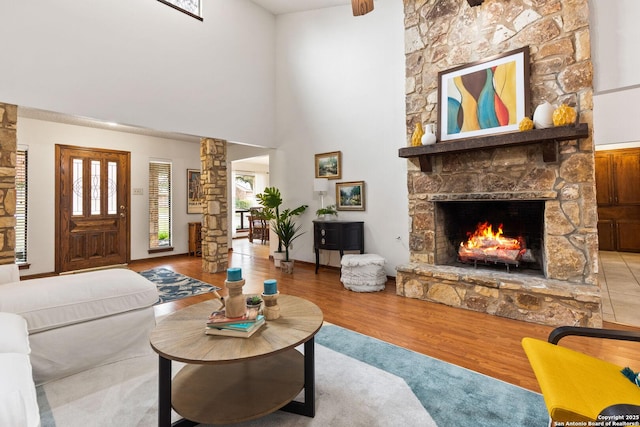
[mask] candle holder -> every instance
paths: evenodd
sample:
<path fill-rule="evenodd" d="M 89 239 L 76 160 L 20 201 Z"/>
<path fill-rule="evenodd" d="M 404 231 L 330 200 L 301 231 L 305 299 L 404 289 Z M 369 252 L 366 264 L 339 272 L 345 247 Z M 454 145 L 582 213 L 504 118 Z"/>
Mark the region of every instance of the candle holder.
<path fill-rule="evenodd" d="M 246 305 L 245 298 L 242 292 L 242 289 L 245 282 L 244 278 L 239 280 L 233 281 L 225 280 L 225 285 L 228 291 L 229 296 L 225 302 L 225 313 L 227 317 L 231 318 L 243 316 L 246 312 Z"/>
<path fill-rule="evenodd" d="M 274 294 L 266 294 L 262 293 L 262 297 L 264 301 L 264 308 L 263 313 L 266 320 L 274 320 L 280 318 L 280 308 L 277 301 L 279 293 L 278 291 Z"/>

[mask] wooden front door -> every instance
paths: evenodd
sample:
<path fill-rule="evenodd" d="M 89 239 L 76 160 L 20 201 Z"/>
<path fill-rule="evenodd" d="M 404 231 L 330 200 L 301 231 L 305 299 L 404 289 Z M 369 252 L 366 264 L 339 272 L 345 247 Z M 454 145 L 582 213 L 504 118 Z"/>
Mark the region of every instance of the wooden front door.
<path fill-rule="evenodd" d="M 130 258 L 129 194 L 130 182 L 130 152 L 55 145 L 56 163 L 55 178 L 56 205 L 55 209 L 56 273 L 127 263 Z"/>

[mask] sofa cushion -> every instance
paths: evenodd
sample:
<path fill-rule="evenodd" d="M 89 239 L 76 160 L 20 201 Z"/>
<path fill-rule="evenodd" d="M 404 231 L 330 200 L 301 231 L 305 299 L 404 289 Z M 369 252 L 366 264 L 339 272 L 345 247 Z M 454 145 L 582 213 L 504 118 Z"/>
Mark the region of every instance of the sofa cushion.
<path fill-rule="evenodd" d="M 37 401 L 35 385 L 32 378 L 32 371 L 28 355 L 15 353 L 4 353 L 0 355 L 0 386 L 0 426 L 15 426 L 36 427 L 40 425 L 40 419 Z"/>
<path fill-rule="evenodd" d="M 151 306 L 158 301 L 158 294 L 156 285 L 135 272 L 124 268 L 103 270 L 27 280 L 11 283 L 0 286 L 0 310 L 19 314 L 27 320 L 29 332 L 34 333 L 109 316 Z"/>
<path fill-rule="evenodd" d="M 0 335 L 0 353 L 18 353 L 28 355 L 30 351 L 28 336 L 27 323 L 24 318 L 17 314 L 11 313 L 0 312 L 0 329 L 2 332 Z"/>

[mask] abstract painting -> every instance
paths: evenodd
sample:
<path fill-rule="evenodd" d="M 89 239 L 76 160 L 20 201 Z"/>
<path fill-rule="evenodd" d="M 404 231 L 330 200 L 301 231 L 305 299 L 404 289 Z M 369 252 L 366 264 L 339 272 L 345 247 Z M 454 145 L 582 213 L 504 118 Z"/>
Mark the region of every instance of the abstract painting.
<path fill-rule="evenodd" d="M 521 120 L 530 113 L 529 98 L 529 48 L 525 47 L 489 59 L 443 71 L 438 74 L 439 87 L 438 102 L 439 113 L 438 140 L 444 141 L 516 131 Z"/>

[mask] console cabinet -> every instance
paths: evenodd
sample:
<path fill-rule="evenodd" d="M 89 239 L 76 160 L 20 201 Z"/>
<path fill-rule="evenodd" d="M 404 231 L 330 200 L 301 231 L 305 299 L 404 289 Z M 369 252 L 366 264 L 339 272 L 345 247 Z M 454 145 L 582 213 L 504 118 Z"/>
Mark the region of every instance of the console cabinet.
<path fill-rule="evenodd" d="M 317 220 L 312 222 L 314 223 L 314 246 L 316 261 L 315 273 L 318 273 L 319 263 L 319 253 L 320 249 L 329 250 L 338 250 L 342 258 L 344 251 L 353 251 L 358 250 L 362 255 L 364 252 L 364 242 L 363 221 L 323 221 Z"/>

